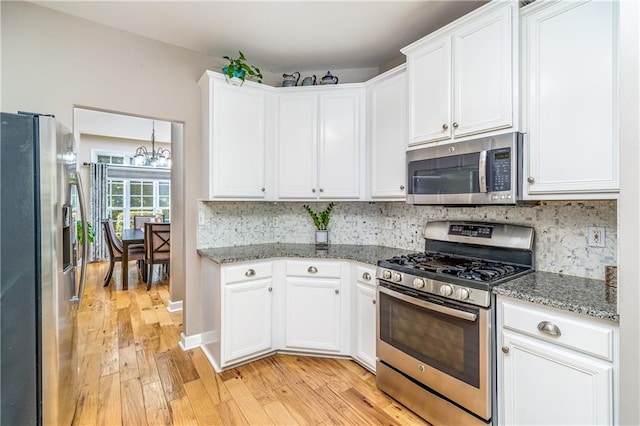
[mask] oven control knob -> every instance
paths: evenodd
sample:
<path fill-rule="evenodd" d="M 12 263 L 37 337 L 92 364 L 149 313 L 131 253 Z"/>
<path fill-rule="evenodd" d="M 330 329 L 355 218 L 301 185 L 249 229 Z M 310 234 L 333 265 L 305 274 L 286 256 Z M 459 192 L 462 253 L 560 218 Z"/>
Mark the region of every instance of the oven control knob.
<path fill-rule="evenodd" d="M 421 289 L 425 287 L 425 283 L 424 279 L 420 278 L 415 278 L 413 281 L 413 287 L 417 289 Z"/>
<path fill-rule="evenodd" d="M 383 279 L 391 279 L 392 274 L 391 271 L 385 270 L 384 270 L 382 274 Z"/>
<path fill-rule="evenodd" d="M 452 295 L 453 291 L 452 287 L 449 285 L 445 284 L 440 287 L 439 292 L 442 296 L 448 296 Z"/>
<path fill-rule="evenodd" d="M 400 273 L 396 272 L 394 272 L 393 275 L 393 281 L 398 282 L 400 282 L 402 279 L 402 275 Z"/>
<path fill-rule="evenodd" d="M 466 300 L 469 298 L 470 294 L 469 295 L 469 290 L 465 288 L 460 288 L 456 290 L 456 298 L 460 300 Z"/>

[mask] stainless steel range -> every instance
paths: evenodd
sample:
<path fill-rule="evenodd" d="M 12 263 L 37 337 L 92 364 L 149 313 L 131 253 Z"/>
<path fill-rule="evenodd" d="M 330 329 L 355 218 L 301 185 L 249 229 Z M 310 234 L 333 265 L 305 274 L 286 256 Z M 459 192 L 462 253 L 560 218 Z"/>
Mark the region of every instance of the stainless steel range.
<path fill-rule="evenodd" d="M 376 275 L 378 280 L 377 353 L 377 386 L 433 424 L 494 424 L 496 385 L 494 296 L 491 291 L 493 286 L 534 271 L 533 251 L 534 231 L 529 227 L 491 223 L 437 221 L 427 223 L 424 233 L 425 252 L 379 261 Z"/>

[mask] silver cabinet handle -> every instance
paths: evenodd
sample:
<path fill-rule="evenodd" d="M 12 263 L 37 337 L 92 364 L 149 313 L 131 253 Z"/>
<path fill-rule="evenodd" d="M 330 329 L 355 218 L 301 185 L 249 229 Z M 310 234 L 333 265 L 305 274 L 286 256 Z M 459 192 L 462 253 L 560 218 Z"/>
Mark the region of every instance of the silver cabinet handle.
<path fill-rule="evenodd" d="M 325 189 L 321 188 L 319 190 L 321 193 L 325 191 L 323 190 Z"/>
<path fill-rule="evenodd" d="M 339 289 L 336 289 L 334 290 L 335 294 L 339 294 L 340 290 L 339 292 Z"/>
<path fill-rule="evenodd" d="M 246 271 L 245 274 L 246 277 L 250 277 L 255 276 L 256 273 L 254 269 L 250 269 Z"/>
<path fill-rule="evenodd" d="M 400 190 L 404 190 L 405 188 L 405 186 L 404 185 L 400 185 L 399 189 L 400 187 Z"/>
<path fill-rule="evenodd" d="M 509 349 L 510 351 L 509 347 L 505 346 L 504 345 L 501 349 L 503 353 L 507 354 L 508 352 L 509 354 Z"/>
<path fill-rule="evenodd" d="M 372 304 L 376 305 L 374 304 L 376 304 L 376 300 L 374 298 L 372 301 Z"/>
<path fill-rule="evenodd" d="M 268 287 L 268 291 L 271 292 L 273 291 L 273 288 L 272 287 Z"/>
<path fill-rule="evenodd" d="M 315 266 L 311 266 L 306 270 L 310 273 L 317 273 L 318 271 L 318 270 Z"/>
<path fill-rule="evenodd" d="M 442 129 L 445 130 L 447 130 L 449 126 L 448 127 L 448 123 L 447 125 L 446 123 L 442 125 Z"/>
<path fill-rule="evenodd" d="M 458 126 L 459 126 L 457 122 L 453 122 L 452 125 L 453 128 L 458 128 Z"/>
<path fill-rule="evenodd" d="M 316 193 L 316 189 L 314 187 L 312 190 L 312 193 Z"/>
<path fill-rule="evenodd" d="M 529 183 L 534 183 L 535 181 L 536 180 L 532 177 L 528 177 L 527 180 Z"/>
<path fill-rule="evenodd" d="M 363 279 L 368 281 L 371 280 L 371 274 L 367 272 L 364 272 L 362 276 Z"/>
<path fill-rule="evenodd" d="M 554 324 L 548 321 L 543 321 L 538 324 L 537 328 L 542 332 L 546 333 L 552 336 L 557 337 L 561 336 L 561 332 L 559 328 Z"/>
<path fill-rule="evenodd" d="M 265 192 L 265 188 L 263 186 L 261 189 L 261 192 Z"/>

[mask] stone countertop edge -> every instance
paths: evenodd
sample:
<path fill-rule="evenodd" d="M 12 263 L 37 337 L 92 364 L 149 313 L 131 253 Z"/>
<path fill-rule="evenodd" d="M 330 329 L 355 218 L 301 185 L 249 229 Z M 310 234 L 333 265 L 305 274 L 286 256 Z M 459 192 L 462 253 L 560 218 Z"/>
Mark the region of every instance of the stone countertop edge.
<path fill-rule="evenodd" d="M 330 244 L 327 249 L 319 249 L 313 244 L 266 243 L 262 244 L 197 249 L 197 253 L 201 256 L 220 264 L 224 264 L 275 258 L 307 258 L 352 260 L 377 266 L 377 261 L 404 254 L 414 253 L 417 251 L 374 245 L 354 245 Z"/>
<path fill-rule="evenodd" d="M 547 272 L 534 272 L 494 287 L 492 293 L 509 297 L 595 317 L 616 322 L 619 322 L 619 315 L 617 311 L 617 288 L 606 285 L 603 280 L 599 280 Z"/>

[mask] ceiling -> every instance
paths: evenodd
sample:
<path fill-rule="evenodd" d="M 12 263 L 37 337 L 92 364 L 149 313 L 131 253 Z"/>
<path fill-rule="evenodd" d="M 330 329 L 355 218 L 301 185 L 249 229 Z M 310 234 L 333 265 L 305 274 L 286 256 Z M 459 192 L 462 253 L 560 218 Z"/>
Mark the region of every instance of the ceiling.
<path fill-rule="evenodd" d="M 93 1 L 32 1 L 39 5 L 115 28 L 219 58 L 225 55 L 235 57 L 239 49 L 246 55 L 248 63 L 273 72 L 311 71 L 333 69 L 378 67 L 401 56 L 399 49 L 482 5 L 485 0 L 373 1 L 203 1 Z"/>

